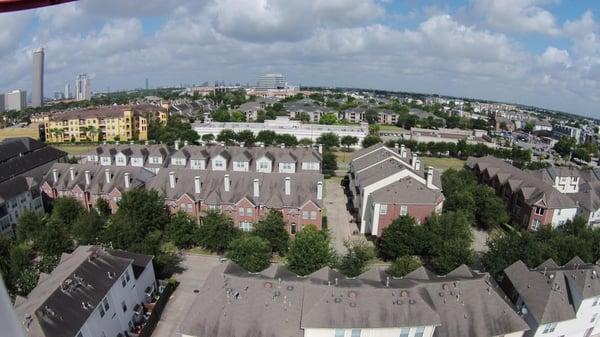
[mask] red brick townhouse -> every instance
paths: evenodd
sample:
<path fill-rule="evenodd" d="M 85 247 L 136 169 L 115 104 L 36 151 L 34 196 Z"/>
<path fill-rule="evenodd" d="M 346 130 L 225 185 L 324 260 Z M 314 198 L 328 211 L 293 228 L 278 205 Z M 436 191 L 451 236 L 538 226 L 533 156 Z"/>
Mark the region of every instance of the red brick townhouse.
<path fill-rule="evenodd" d="M 560 226 L 577 215 L 578 209 L 577 203 L 567 195 L 563 194 L 556 189 L 539 178 L 539 174 L 529 171 L 523 171 L 497 158 L 489 156 L 478 158 L 470 157 L 467 162 L 467 166 L 471 168 L 481 182 L 490 186 L 495 189 L 498 195 L 502 197 L 510 211 L 513 223 L 535 231 L 543 225 Z"/>
<path fill-rule="evenodd" d="M 323 176 L 319 173 L 299 173 L 295 174 L 277 173 L 210 171 L 185 168 L 172 168 L 161 170 L 156 174 L 144 168 L 127 166 L 122 167 L 78 164 L 55 164 L 44 178 L 42 185 L 42 192 L 52 199 L 61 196 L 72 196 L 81 201 L 88 209 L 94 206 L 98 198 L 104 198 L 109 201 L 113 212 L 116 211 L 122 193 L 132 188 L 141 187 L 158 190 L 165 198 L 165 203 L 172 213 L 182 210 L 190 214 L 199 221 L 204 211 L 211 209 L 216 209 L 230 215 L 237 226 L 244 230 L 251 230 L 254 222 L 272 209 L 281 210 L 287 223 L 288 231 L 293 235 L 309 223 L 321 228 L 322 222 L 323 194 Z"/>
<path fill-rule="evenodd" d="M 410 215 L 420 222 L 424 221 L 432 214 L 441 212 L 443 207 L 444 199 L 442 192 L 440 174 L 431 167 L 424 169 L 419 158 L 408 149 L 403 146 L 399 148 L 390 148 L 379 143 L 368 148 L 355 152 L 350 165 L 349 186 L 352 203 L 357 213 L 357 221 L 360 225 L 361 233 L 370 234 L 380 236 L 384 229 L 388 227 L 392 221 L 402 215 Z"/>

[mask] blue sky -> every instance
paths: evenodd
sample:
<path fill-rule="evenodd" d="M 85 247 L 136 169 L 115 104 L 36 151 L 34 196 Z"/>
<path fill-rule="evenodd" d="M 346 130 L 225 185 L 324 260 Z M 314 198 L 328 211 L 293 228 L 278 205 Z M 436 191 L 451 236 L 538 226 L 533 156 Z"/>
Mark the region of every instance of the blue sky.
<path fill-rule="evenodd" d="M 86 72 L 92 76 L 92 89 L 98 91 L 142 87 L 147 76 L 151 86 L 160 86 L 220 81 L 235 83 L 254 83 L 260 73 L 274 71 L 286 73 L 290 83 L 309 85 L 347 86 L 445 94 L 529 104 L 600 118 L 600 32 L 599 28 L 600 2 L 596 0 L 341 0 L 179 0 L 175 2 L 164 0 L 85 0 L 73 3 L 17 13 L 0 14 L 0 27 L 7 27 L 0 34 L 0 91 L 31 88 L 31 51 L 39 46 L 46 49 L 46 96 L 63 89 L 66 82 L 73 83 L 77 73 Z"/>

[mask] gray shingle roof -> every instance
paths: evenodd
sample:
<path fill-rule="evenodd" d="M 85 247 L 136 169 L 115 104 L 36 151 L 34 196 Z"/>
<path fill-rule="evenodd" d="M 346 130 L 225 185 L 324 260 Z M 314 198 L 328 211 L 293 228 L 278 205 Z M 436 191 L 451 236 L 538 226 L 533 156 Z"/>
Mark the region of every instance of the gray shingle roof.
<path fill-rule="evenodd" d="M 254 274 L 246 272 L 232 262 L 227 262 L 212 271 L 182 325 L 179 332 L 200 337 L 216 336 L 225 337 L 251 336 L 255 337 L 286 336 L 303 336 L 303 328 L 368 328 L 436 326 L 435 337 L 471 337 L 504 335 L 513 332 L 528 330 L 528 327 L 502 295 L 489 275 L 472 272 L 472 276 L 435 276 L 425 279 L 408 275 L 401 279 L 393 279 L 378 270 L 368 272 L 355 279 L 349 279 L 327 267 L 303 278 L 286 272 L 283 278 L 268 278 L 264 273 Z M 276 275 L 271 271 L 266 275 Z"/>
<path fill-rule="evenodd" d="M 40 145 L 42 143 L 29 138 L 12 138 L 3 141 L 0 145 L 0 182 L 5 181 L 13 177 L 23 174 L 36 168 L 52 162 L 66 157 L 67 153 L 50 146 Z"/>

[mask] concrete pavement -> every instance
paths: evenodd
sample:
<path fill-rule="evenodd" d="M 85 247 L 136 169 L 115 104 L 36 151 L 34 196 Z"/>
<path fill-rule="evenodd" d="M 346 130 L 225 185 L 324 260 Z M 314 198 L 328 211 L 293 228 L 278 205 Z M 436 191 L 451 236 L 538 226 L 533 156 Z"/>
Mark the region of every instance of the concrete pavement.
<path fill-rule="evenodd" d="M 332 242 L 335 250 L 338 254 L 343 254 L 347 251 L 343 243 L 354 236 L 352 234 L 357 227 L 353 220 L 353 218 L 346 206 L 348 201 L 343 189 L 340 179 L 333 178 L 326 180 L 326 187 L 325 206 L 327 209 L 327 223 L 330 234 L 332 238 Z"/>

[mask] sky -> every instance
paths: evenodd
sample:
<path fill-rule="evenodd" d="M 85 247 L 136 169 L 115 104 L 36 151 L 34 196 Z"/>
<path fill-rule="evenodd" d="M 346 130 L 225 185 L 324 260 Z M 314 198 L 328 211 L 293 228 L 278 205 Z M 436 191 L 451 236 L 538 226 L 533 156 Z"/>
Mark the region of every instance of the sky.
<path fill-rule="evenodd" d="M 45 96 L 50 97 L 70 82 L 72 89 L 77 73 L 90 74 L 93 91 L 132 89 L 144 87 L 146 77 L 151 87 L 221 81 L 229 83 L 254 84 L 261 73 L 284 72 L 290 84 L 370 88 L 459 96 L 526 104 L 600 118 L 600 0 L 594 0 L 203 0 L 84 0 L 77 2 L 21 12 L 0 14 L 0 92 L 18 89 L 31 90 L 32 66 L 32 50 L 45 47 Z"/>

